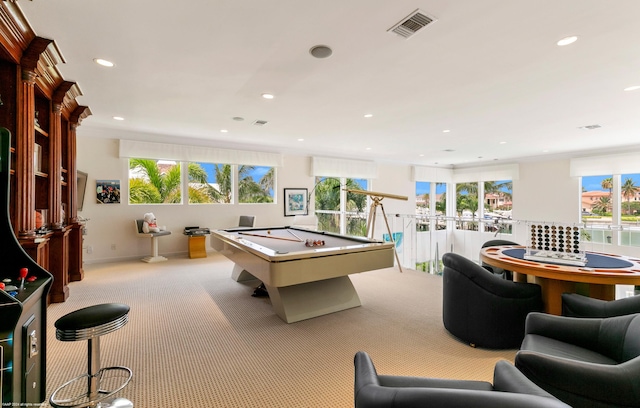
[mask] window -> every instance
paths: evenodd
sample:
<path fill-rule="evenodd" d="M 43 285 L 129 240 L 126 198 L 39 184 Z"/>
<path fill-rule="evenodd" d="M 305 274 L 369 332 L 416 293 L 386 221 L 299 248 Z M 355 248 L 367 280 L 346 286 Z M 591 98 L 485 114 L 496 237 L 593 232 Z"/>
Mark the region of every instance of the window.
<path fill-rule="evenodd" d="M 223 203 L 228 204 L 233 203 L 233 170 L 231 165 L 221 164 L 189 162 L 188 165 L 188 180 L 189 204 Z"/>
<path fill-rule="evenodd" d="M 129 160 L 129 204 L 181 204 L 181 171 L 180 164 L 174 161 L 157 160 L 137 158 L 133 158 Z"/>
<path fill-rule="evenodd" d="M 318 230 L 357 236 L 366 236 L 367 210 L 367 195 L 344 191 L 348 190 L 367 190 L 368 184 L 367 180 L 361 179 L 326 177 L 316 177 L 315 194 L 315 209 L 318 220 Z"/>
<path fill-rule="evenodd" d="M 483 216 L 484 224 L 484 230 L 488 232 L 511 233 L 511 223 L 504 223 L 504 221 L 512 218 L 512 180 L 499 180 L 497 181 L 488 181 L 484 182 L 484 212 Z"/>
<path fill-rule="evenodd" d="M 456 229 L 473 230 L 477 230 L 478 226 L 478 223 L 476 219 L 478 215 L 478 183 L 474 182 L 475 183 L 460 183 L 456 184 L 456 214 L 460 219 L 460 221 L 456 222 Z"/>
<path fill-rule="evenodd" d="M 202 162 L 195 163 L 191 162 L 189 166 L 189 204 L 221 203 L 230 204 L 234 202 L 234 180 L 238 179 L 238 203 L 274 203 L 275 168 L 271 167 L 206 163 Z"/>
<path fill-rule="evenodd" d="M 417 231 L 429 231 L 430 226 L 429 219 L 434 216 L 446 215 L 446 183 L 416 182 L 416 214 L 417 218 L 416 227 Z M 447 225 L 445 221 L 438 222 L 437 229 L 445 229 Z M 434 211 L 432 211 L 432 197 L 434 197 Z M 434 189 L 432 192 L 432 185 Z"/>
<path fill-rule="evenodd" d="M 625 174 L 621 175 L 621 221 L 622 227 L 620 245 L 635 246 L 640 246 L 640 174 Z"/>
<path fill-rule="evenodd" d="M 585 225 L 582 235 L 582 239 L 593 243 L 608 244 L 612 243 L 613 234 L 611 230 L 614 201 L 613 193 L 615 176 L 611 175 L 602 175 L 598 176 L 586 176 L 581 179 L 582 188 L 581 199 L 581 220 Z"/>
<path fill-rule="evenodd" d="M 258 166 L 238 165 L 238 203 L 274 203 L 274 192 L 276 176 L 274 167 Z"/>
<path fill-rule="evenodd" d="M 421 216 L 426 216 L 430 215 L 430 190 L 431 182 L 416 182 L 416 215 Z"/>
<path fill-rule="evenodd" d="M 482 230 L 490 232 L 510 232 L 510 225 L 505 227 L 500 220 L 511 219 L 512 201 L 512 180 L 499 180 L 497 181 L 486 181 L 478 183 L 474 182 L 470 183 L 460 183 L 456 184 L 456 212 L 459 220 L 456 224 L 456 229 L 473 230 Z M 479 198 L 479 194 L 483 194 L 483 201 L 480 205 Z"/>

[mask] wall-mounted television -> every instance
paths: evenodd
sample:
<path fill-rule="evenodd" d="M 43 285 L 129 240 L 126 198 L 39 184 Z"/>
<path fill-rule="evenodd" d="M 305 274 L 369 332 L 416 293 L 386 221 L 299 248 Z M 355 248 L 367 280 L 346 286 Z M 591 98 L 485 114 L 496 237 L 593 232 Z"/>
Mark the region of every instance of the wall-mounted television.
<path fill-rule="evenodd" d="M 87 182 L 88 174 L 84 172 L 78 170 L 77 173 L 77 211 L 82 211 L 83 207 L 84 200 Z"/>

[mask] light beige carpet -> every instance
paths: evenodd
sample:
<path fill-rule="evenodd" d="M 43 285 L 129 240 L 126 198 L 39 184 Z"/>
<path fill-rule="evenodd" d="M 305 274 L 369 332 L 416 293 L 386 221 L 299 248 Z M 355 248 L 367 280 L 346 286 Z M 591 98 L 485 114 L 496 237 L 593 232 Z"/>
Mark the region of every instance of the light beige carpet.
<path fill-rule="evenodd" d="M 362 302 L 360 307 L 288 325 L 274 314 L 268 299 L 251 297 L 255 282 L 237 283 L 230 278 L 233 264 L 218 253 L 210 253 L 207 259 L 193 259 L 174 257 L 164 263 L 148 264 L 137 261 L 85 266 L 84 281 L 70 283 L 70 298 L 64 303 L 51 305 L 48 310 L 47 398 L 57 386 L 86 371 L 86 342 L 63 342 L 56 340 L 54 322 L 64 314 L 89 305 L 108 302 L 122 302 L 131 306 L 129 323 L 121 329 L 101 338 L 102 366 L 123 365 L 133 369 L 134 379 L 119 395 L 134 401 L 136 407 L 353 407 L 353 355 L 361 349 L 371 355 L 379 373 L 481 380 L 491 381 L 495 362 L 501 359 L 513 361 L 515 350 L 497 351 L 471 348 L 452 337 L 443 327 L 441 315 L 442 289 L 441 277 L 410 270 L 399 271 L 393 268 L 350 275 Z"/>

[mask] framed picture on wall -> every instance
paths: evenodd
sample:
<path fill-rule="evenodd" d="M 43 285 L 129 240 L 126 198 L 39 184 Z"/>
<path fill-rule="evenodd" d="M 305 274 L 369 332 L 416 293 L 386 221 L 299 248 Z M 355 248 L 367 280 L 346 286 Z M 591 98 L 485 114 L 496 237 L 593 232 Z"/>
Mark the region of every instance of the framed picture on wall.
<path fill-rule="evenodd" d="M 284 216 L 306 215 L 308 214 L 307 201 L 307 188 L 284 188 Z"/>
<path fill-rule="evenodd" d="M 120 203 L 120 180 L 96 180 L 97 204 L 115 204 Z"/>

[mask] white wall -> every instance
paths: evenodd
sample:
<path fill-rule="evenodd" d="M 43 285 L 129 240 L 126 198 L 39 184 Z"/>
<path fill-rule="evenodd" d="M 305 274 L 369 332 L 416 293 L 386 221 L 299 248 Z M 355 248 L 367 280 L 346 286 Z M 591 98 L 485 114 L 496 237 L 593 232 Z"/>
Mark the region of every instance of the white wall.
<path fill-rule="evenodd" d="M 256 215 L 256 226 L 292 225 L 293 217 L 285 217 L 282 201 L 278 196 L 276 204 L 194 205 L 129 205 L 127 192 L 128 160 L 118 158 L 118 132 L 110 132 L 113 138 L 91 137 L 91 132 L 83 133 L 81 126 L 78 131 L 78 169 L 88 173 L 87 191 L 83 211 L 78 214 L 88 219 L 84 247 L 84 260 L 88 263 L 140 258 L 150 253 L 150 239 L 136 236 L 133 219 L 142 217 L 145 212 L 154 212 L 160 225 L 165 225 L 172 235 L 160 239 L 159 251 L 162 255 L 183 254 L 187 252 L 187 239 L 182 233 L 185 226 L 199 226 L 214 229 L 235 226 L 240 214 Z M 580 217 L 579 192 L 579 180 L 569 176 L 569 159 L 537 161 L 520 163 L 519 179 L 513 181 L 513 219 L 535 221 L 578 222 Z M 411 179 L 411 166 L 380 163 L 378 167 L 378 178 L 371 181 L 371 190 L 380 192 L 409 196 L 408 201 L 385 198 L 383 204 L 387 214 L 415 214 L 415 184 Z M 310 193 L 314 186 L 314 179 L 310 174 L 310 156 L 284 155 L 284 167 L 278 169 L 276 191 L 281 196 L 283 188 L 307 188 Z M 95 198 L 95 179 L 115 179 L 121 181 L 122 202 L 118 204 L 98 204 Z M 491 235 L 474 233 L 473 237 L 464 237 L 465 246 L 475 254 L 474 246 L 479 247 L 484 238 Z M 640 256 L 640 249 L 625 247 L 607 248 L 608 252 Z M 379 212 L 375 229 L 377 238 L 387 231 Z M 86 252 L 88 247 L 92 247 L 92 253 Z M 126 134 L 121 134 L 123 138 L 131 137 Z M 309 208 L 313 212 L 313 200 Z M 518 232 L 517 236 L 527 236 Z"/>
<path fill-rule="evenodd" d="M 522 220 L 576 223 L 580 221 L 580 183 L 577 177 L 573 178 L 569 176 L 569 170 L 570 160 L 565 160 L 530 162 L 521 163 L 519 167 L 519 180 L 513 180 L 513 218 Z"/>
<path fill-rule="evenodd" d="M 186 226 L 199 226 L 213 229 L 236 226 L 240 215 L 256 215 L 256 226 L 290 225 L 294 217 L 285 217 L 282 201 L 272 204 L 248 204 L 226 205 L 222 204 L 202 205 L 128 205 L 128 161 L 118 157 L 118 140 L 89 137 L 84 137 L 79 131 L 77 167 L 88 174 L 87 188 L 83 209 L 78 215 L 88 219 L 86 226 L 87 230 L 84 242 L 84 261 L 88 263 L 133 258 L 140 258 L 150 253 L 150 239 L 137 237 L 134 220 L 142 217 L 144 213 L 152 212 L 156 215 L 159 225 L 164 225 L 173 234 L 159 239 L 159 252 L 164 255 L 186 253 L 188 241 L 182 232 Z M 282 188 L 313 188 L 313 177 L 309 176 L 309 158 L 300 156 L 286 156 L 284 168 L 278 170 L 277 193 L 282 194 Z M 96 199 L 96 179 L 105 180 L 121 180 L 121 204 L 99 204 Z M 207 236 L 207 246 L 209 249 L 209 241 Z M 91 247 L 91 254 L 87 249 Z"/>

